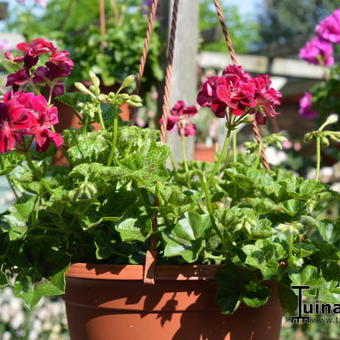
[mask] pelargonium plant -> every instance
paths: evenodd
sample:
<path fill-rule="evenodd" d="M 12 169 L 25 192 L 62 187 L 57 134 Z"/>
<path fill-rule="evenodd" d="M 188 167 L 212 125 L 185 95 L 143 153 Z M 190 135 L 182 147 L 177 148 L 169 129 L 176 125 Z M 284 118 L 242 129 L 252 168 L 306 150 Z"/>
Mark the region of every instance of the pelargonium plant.
<path fill-rule="evenodd" d="M 318 295 L 319 301 L 336 302 L 339 288 L 340 221 L 327 218 L 326 209 L 331 203 L 339 202 L 339 196 L 317 180 L 306 180 L 282 169 L 266 170 L 258 159 L 265 144 L 283 142 L 276 136 L 265 139 L 263 143 L 252 145 L 246 153 L 229 150 L 229 137 L 238 126 L 256 119 L 259 124 L 264 124 L 266 119 L 276 116 L 281 94 L 270 87 L 269 76 L 252 77 L 239 66 L 228 66 L 221 76 L 207 79 L 198 95 L 198 103 L 211 109 L 214 114 L 227 124 L 226 140 L 215 164 L 186 160 L 170 169 L 165 165 L 170 153 L 168 146 L 159 143 L 159 131 L 124 125 L 119 117 L 119 108 L 124 102 L 137 107 L 142 105 L 141 97 L 126 93 L 134 78 L 126 77 L 118 91 L 107 94 L 100 93 L 100 80 L 92 73 L 88 76 L 92 85 L 74 84 L 79 91 L 58 96 L 58 100 L 75 108 L 81 128 L 64 130 L 61 137 L 54 132 L 57 113 L 53 103 L 50 78 L 36 86 L 34 79 L 38 67 L 26 63 L 39 51 L 47 51 L 48 63 L 58 64 L 46 41 L 42 44 L 25 45 L 23 64 L 29 70 L 29 80 L 15 85 L 3 99 L 1 115 L 5 123 L 0 126 L 0 140 L 6 141 L 2 146 L 0 161 L 0 174 L 6 176 L 17 196 L 17 202 L 0 216 L 0 285 L 13 285 L 14 292 L 30 306 L 35 305 L 41 296 L 64 293 L 64 276 L 70 264 L 75 262 L 125 264 L 143 264 L 151 235 L 157 235 L 158 264 L 220 264 L 221 268 L 217 275 L 218 292 L 217 301 L 223 313 L 233 313 L 242 303 L 255 308 L 265 304 L 272 294 L 269 280 L 278 286 L 282 304 L 286 310 L 295 310 L 297 299 L 290 285 L 308 284 L 311 288 L 309 295 Z M 176 129 L 184 141 L 196 131 L 191 120 L 198 109 L 181 101 L 176 103 L 170 114 L 168 128 Z M 53 165 L 57 148 L 64 153 L 68 163 L 65 167 Z M 323 138 L 322 129 L 308 138 Z M 52 79 L 53 84 L 60 83 L 60 78 Z M 156 220 L 158 227 L 156 232 L 153 227 Z M 22 102 L 25 96 L 31 100 Z"/>

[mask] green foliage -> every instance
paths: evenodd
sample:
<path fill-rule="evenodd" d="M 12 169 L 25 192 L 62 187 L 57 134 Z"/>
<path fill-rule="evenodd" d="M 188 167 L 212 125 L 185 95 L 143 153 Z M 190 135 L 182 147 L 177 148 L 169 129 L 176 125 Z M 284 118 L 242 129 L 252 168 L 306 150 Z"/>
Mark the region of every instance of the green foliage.
<path fill-rule="evenodd" d="M 91 69 L 102 79 L 104 86 L 113 86 L 119 84 L 120 80 L 131 74 L 137 74 L 147 26 L 147 16 L 142 10 L 140 1 L 106 1 L 106 34 L 101 36 L 99 25 L 99 6 L 97 1 L 89 0 L 49 0 L 46 10 L 39 10 L 31 8 L 20 3 L 11 11 L 13 14 L 7 23 L 9 28 L 21 33 L 29 40 L 42 37 L 56 41 L 60 47 L 69 51 L 75 64 L 72 75 L 68 78 L 68 82 L 71 87 L 75 81 L 84 81 L 88 79 L 88 74 Z M 152 85 L 161 80 L 163 75 L 160 65 L 159 57 L 162 50 L 162 44 L 156 29 L 152 36 L 149 53 L 144 75 L 143 91 L 148 91 Z"/>
<path fill-rule="evenodd" d="M 280 1 L 268 1 L 262 12 L 259 15 L 258 21 L 261 23 L 259 31 L 262 40 L 261 45 L 264 47 L 273 43 L 284 43 L 290 41 L 292 42 L 290 46 L 286 47 L 294 50 L 289 50 L 291 55 L 303 44 L 298 39 L 300 38 L 307 40 L 315 30 L 315 26 L 326 16 L 338 7 L 337 6 L 336 2 L 329 0 L 313 0 L 298 2 L 294 0 L 282 0 Z M 297 40 L 298 44 L 294 44 L 295 38 L 298 38 Z M 275 54 L 280 50 L 276 49 L 273 54 Z M 282 52 L 287 54 L 287 51 Z"/>
<path fill-rule="evenodd" d="M 233 38 L 234 47 L 240 54 L 249 51 L 254 43 L 256 43 L 259 37 L 258 34 L 259 26 L 249 18 L 246 18 L 240 14 L 238 8 L 235 6 L 228 6 L 222 3 L 222 5 L 228 26 L 228 28 Z M 200 0 L 199 8 L 200 14 L 200 21 L 199 25 L 200 31 L 211 31 L 218 27 L 219 30 L 219 23 L 215 8 L 213 4 L 210 0 Z M 226 52 L 226 46 L 224 37 L 221 35 L 218 41 L 209 41 L 209 39 L 215 40 L 217 33 L 209 35 L 208 36 L 208 40 L 203 42 L 202 47 L 203 50 L 222 52 Z"/>

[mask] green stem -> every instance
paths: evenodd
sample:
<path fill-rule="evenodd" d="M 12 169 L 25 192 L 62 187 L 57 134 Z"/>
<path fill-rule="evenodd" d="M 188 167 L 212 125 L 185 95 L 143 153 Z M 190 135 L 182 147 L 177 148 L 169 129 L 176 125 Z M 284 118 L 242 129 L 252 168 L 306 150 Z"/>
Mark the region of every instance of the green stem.
<path fill-rule="evenodd" d="M 116 151 L 118 135 L 118 117 L 119 119 L 118 112 L 118 108 L 114 106 L 113 126 L 112 135 L 112 142 L 110 154 L 108 159 L 107 166 L 111 166 L 114 156 L 115 151 Z"/>
<path fill-rule="evenodd" d="M 99 102 L 97 109 L 98 107 L 98 116 L 99 122 L 102 127 L 102 129 L 105 129 L 105 125 L 102 114 L 101 105 Z M 118 112 L 117 114 L 117 119 L 118 117 Z M 116 109 L 115 107 L 114 109 Z"/>
<path fill-rule="evenodd" d="M 189 170 L 188 169 L 187 159 L 186 148 L 186 141 L 185 136 L 181 136 L 181 141 L 182 157 L 186 173 L 188 173 Z"/>
<path fill-rule="evenodd" d="M 227 156 L 229 143 L 231 133 L 231 129 L 227 129 L 227 134 L 223 145 L 222 150 L 218 157 L 217 162 L 216 162 L 213 170 L 212 171 L 213 175 L 215 175 L 219 169 L 223 161 L 225 161 L 225 160 Z"/>
<path fill-rule="evenodd" d="M 171 149 L 169 152 L 169 157 L 171 165 L 174 171 L 176 171 L 176 166 L 172 153 Z"/>
<path fill-rule="evenodd" d="M 217 226 L 214 216 L 214 211 L 212 206 L 210 193 L 208 183 L 206 179 L 204 174 L 200 174 L 200 175 L 202 182 L 202 186 L 205 196 L 207 204 L 208 211 L 212 222 L 213 227 L 217 235 L 220 239 L 222 244 L 223 251 L 226 255 L 227 251 L 228 253 L 226 241 L 223 236 L 221 232 Z"/>
<path fill-rule="evenodd" d="M 237 131 L 236 128 L 233 132 L 233 160 L 235 164 L 237 161 Z"/>
<path fill-rule="evenodd" d="M 319 180 L 320 173 L 321 157 L 321 141 L 320 137 L 317 137 L 316 140 L 316 174 L 315 179 L 318 180 Z"/>
<path fill-rule="evenodd" d="M 291 232 L 289 232 L 288 237 L 288 261 L 289 265 L 293 265 L 293 235 Z"/>

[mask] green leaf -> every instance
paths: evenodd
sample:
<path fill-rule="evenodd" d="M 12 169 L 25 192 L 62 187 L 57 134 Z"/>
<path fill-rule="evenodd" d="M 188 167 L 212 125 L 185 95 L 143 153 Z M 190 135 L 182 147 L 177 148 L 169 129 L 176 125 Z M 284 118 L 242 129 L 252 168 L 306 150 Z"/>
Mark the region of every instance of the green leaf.
<path fill-rule="evenodd" d="M 245 285 L 243 294 L 242 295 L 242 301 L 247 305 L 250 307 L 255 307 L 253 308 L 259 307 L 267 303 L 271 295 L 271 289 L 255 281 L 250 281 L 249 283 Z"/>
<path fill-rule="evenodd" d="M 246 245 L 242 247 L 243 252 L 247 255 L 245 263 L 251 266 L 260 270 L 264 280 L 269 280 L 274 276 L 278 274 L 279 265 L 279 261 L 283 258 L 286 252 L 285 251 L 281 244 L 265 239 L 263 240 L 261 239 L 256 241 L 254 245 Z"/>
<path fill-rule="evenodd" d="M 34 208 L 36 199 L 34 196 L 24 203 L 14 205 L 9 208 L 9 213 L 3 216 L 2 220 L 8 224 L 8 231 L 10 240 L 13 240 L 24 237 L 27 230 L 27 226 L 29 218 Z"/>
<path fill-rule="evenodd" d="M 299 271 L 294 271 L 288 275 L 291 280 L 293 285 L 306 285 L 310 286 L 310 289 L 313 289 L 321 287 L 325 284 L 325 280 L 320 274 L 317 267 L 311 265 L 307 265 L 307 266 L 303 268 L 302 273 L 299 269 Z"/>
<path fill-rule="evenodd" d="M 103 130 L 95 132 L 79 133 L 79 131 L 69 130 L 64 132 L 65 140 L 65 145 L 68 146 L 67 152 L 71 162 L 76 165 L 82 163 L 106 163 L 110 150 L 110 145 L 109 140 L 110 136 L 108 132 Z"/>
<path fill-rule="evenodd" d="M 96 249 L 96 258 L 100 260 L 108 258 L 114 254 L 115 254 L 114 247 L 116 241 L 113 239 L 108 238 L 107 234 L 100 230 L 99 229 L 96 233 L 94 241 Z"/>
<path fill-rule="evenodd" d="M 252 296 L 251 292 L 246 290 L 245 288 L 250 282 L 254 280 L 256 275 L 254 272 L 250 272 L 233 265 L 228 265 L 223 269 L 218 271 L 216 277 L 216 283 L 218 288 L 217 292 L 216 301 L 220 307 L 222 314 L 230 314 L 234 313 L 241 303 L 244 296 L 246 300 L 250 303 L 252 303 Z M 247 288 L 251 289 L 251 285 Z M 255 299 L 253 302 L 256 303 Z"/>
<path fill-rule="evenodd" d="M 202 240 L 206 230 L 211 226 L 210 217 L 207 215 L 200 215 L 194 212 L 185 213 L 185 217 L 178 221 L 178 222 L 169 232 L 165 230 L 162 234 L 166 243 L 164 251 L 164 256 L 168 257 L 177 256 L 181 256 L 190 263 L 194 262 L 198 259 L 199 255 L 202 250 Z"/>
<path fill-rule="evenodd" d="M 315 253 L 320 250 L 315 246 L 314 246 L 312 242 L 308 241 L 304 241 L 306 242 L 301 242 L 294 245 L 294 252 L 299 258 L 303 258 Z"/>
<path fill-rule="evenodd" d="M 328 282 L 323 286 L 319 289 L 319 293 L 318 298 L 319 300 L 325 303 L 338 304 L 340 300 L 340 290 L 339 281 L 332 281 Z"/>
<path fill-rule="evenodd" d="M 142 222 L 139 218 L 127 218 L 117 223 L 115 227 L 116 230 L 120 235 L 123 242 L 139 241 L 144 242 L 151 233 L 152 231 L 152 223 L 151 219 L 144 220 L 144 218 Z"/>
<path fill-rule="evenodd" d="M 258 219 L 260 220 L 256 220 L 254 224 L 248 224 L 246 227 L 247 232 L 250 239 L 258 239 L 267 238 L 275 234 L 276 230 L 271 227 L 271 223 L 270 220 L 266 219 Z"/>
<path fill-rule="evenodd" d="M 12 151 L 5 154 L 1 154 L 0 159 L 0 176 L 5 176 L 10 174 L 16 167 L 22 163 L 24 159 L 24 155 L 21 153 L 13 151 Z"/>

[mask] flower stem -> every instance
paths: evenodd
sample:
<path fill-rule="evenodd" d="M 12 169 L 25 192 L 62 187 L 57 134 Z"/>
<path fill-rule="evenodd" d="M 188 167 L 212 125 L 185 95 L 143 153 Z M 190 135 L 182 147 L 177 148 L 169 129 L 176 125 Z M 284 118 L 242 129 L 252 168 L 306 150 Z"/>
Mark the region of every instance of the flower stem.
<path fill-rule="evenodd" d="M 98 116 L 99 122 L 102 127 L 102 129 L 105 129 L 105 124 L 103 119 L 101 107 L 101 103 L 99 103 L 98 106 Z M 115 107 L 114 110 L 116 109 Z M 115 114 L 116 116 L 116 113 Z M 118 114 L 117 115 L 118 117 Z"/>
<path fill-rule="evenodd" d="M 186 141 L 185 136 L 182 135 L 181 138 L 181 142 L 182 156 L 185 169 L 185 170 L 187 174 L 189 170 L 188 169 L 187 159 L 186 148 Z"/>
<path fill-rule="evenodd" d="M 222 163 L 226 158 L 227 157 L 229 142 L 231 133 L 231 129 L 227 129 L 227 134 L 223 145 L 222 150 L 218 157 L 217 161 L 215 164 L 215 166 L 212 172 L 214 175 L 218 171 Z"/>
<path fill-rule="evenodd" d="M 289 232 L 288 237 L 288 261 L 289 265 L 293 265 L 293 240 L 294 242 L 293 237 L 294 237 L 292 233 L 293 232 Z"/>
<path fill-rule="evenodd" d="M 223 236 L 221 232 L 217 226 L 216 223 L 214 216 L 214 211 L 212 206 L 210 193 L 208 183 L 204 174 L 201 173 L 200 176 L 202 181 L 202 185 L 206 200 L 208 210 L 210 218 L 212 222 L 213 227 L 217 235 L 220 239 L 222 244 L 223 251 L 226 255 L 227 251 L 227 246 L 226 241 Z"/>
<path fill-rule="evenodd" d="M 116 151 L 118 135 L 118 108 L 114 106 L 113 126 L 112 133 L 112 142 L 110 154 L 107 162 L 107 166 L 111 166 L 114 156 L 114 152 Z"/>
<path fill-rule="evenodd" d="M 320 137 L 317 137 L 316 140 L 316 172 L 315 179 L 318 180 L 319 180 L 320 173 L 321 157 L 321 141 Z"/>
<path fill-rule="evenodd" d="M 237 131 L 236 128 L 233 132 L 233 160 L 235 164 L 237 161 Z"/>

